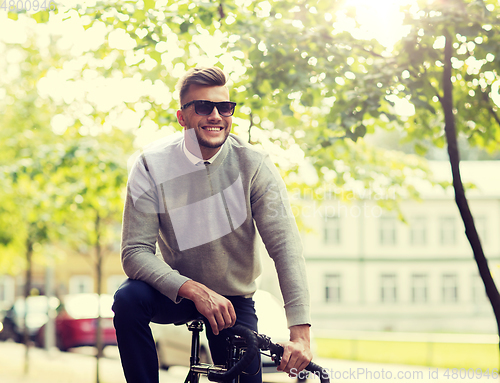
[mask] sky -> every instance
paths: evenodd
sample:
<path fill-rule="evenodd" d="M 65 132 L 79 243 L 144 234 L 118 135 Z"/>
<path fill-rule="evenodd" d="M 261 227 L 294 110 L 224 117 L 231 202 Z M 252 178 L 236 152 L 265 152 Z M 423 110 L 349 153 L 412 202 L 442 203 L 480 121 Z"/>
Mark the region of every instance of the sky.
<path fill-rule="evenodd" d="M 394 44 L 401 39 L 404 35 L 408 33 L 408 28 L 402 25 L 404 16 L 400 10 L 400 6 L 411 5 L 415 4 L 416 0 L 346 0 L 346 7 L 355 7 L 356 13 L 356 21 L 360 24 L 361 28 L 356 28 L 354 21 L 352 19 L 345 17 L 346 10 L 341 10 L 337 11 L 337 21 L 334 25 L 336 30 L 341 31 L 348 31 L 352 33 L 354 37 L 361 39 L 369 39 L 374 38 L 387 48 L 389 52 L 393 49 Z"/>

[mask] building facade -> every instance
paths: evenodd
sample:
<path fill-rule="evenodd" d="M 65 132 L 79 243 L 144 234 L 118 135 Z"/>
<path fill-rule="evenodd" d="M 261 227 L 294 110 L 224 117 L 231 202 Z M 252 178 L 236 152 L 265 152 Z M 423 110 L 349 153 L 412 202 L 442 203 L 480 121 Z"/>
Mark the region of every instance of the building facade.
<path fill-rule="evenodd" d="M 363 199 L 345 203 L 333 200 L 324 200 L 319 208 L 310 208 L 302 217 L 312 231 L 303 237 L 311 295 L 313 323 L 321 329 L 463 332 L 496 332 L 496 323 L 468 241 L 452 190 L 445 191 L 439 187 L 422 189 L 422 201 L 406 200 L 399 202 L 405 223 L 394 213 L 380 209 L 375 198 Z M 464 162 L 461 166 L 463 182 L 473 182 L 476 188 L 467 192 L 470 207 L 490 268 L 498 287 L 500 282 L 500 163 L 492 162 Z M 435 175 L 450 182 L 449 162 L 430 163 Z"/>

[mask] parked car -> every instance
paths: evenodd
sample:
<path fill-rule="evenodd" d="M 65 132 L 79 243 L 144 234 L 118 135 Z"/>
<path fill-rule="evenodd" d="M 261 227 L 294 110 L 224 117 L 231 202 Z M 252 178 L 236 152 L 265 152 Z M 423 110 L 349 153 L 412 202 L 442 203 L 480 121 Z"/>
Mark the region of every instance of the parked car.
<path fill-rule="evenodd" d="M 27 298 L 27 306 L 26 323 L 30 339 L 34 340 L 39 330 L 48 320 L 48 315 L 49 309 L 55 310 L 59 305 L 59 300 L 55 297 L 49 297 L 41 295 L 39 296 L 31 296 Z M 0 340 L 5 340 L 12 339 L 17 342 L 23 342 L 24 334 L 25 312 L 25 298 L 21 297 L 16 299 L 13 305 L 4 314 L 1 326 L 0 336 Z"/>
<path fill-rule="evenodd" d="M 98 294 L 74 294 L 63 297 L 62 304 L 59 309 L 55 320 L 56 342 L 57 347 L 62 351 L 66 351 L 71 348 L 86 346 L 96 346 L 96 331 L 98 311 Z M 116 335 L 113 323 L 113 313 L 111 309 L 113 299 L 111 295 L 103 294 L 100 297 L 100 308 L 102 336 L 104 346 L 117 344 Z M 37 336 L 37 344 L 44 347 L 45 341 L 45 333 L 44 328 L 41 328 Z"/>
<path fill-rule="evenodd" d="M 156 343 L 160 367 L 166 369 L 173 365 L 189 366 L 191 343 L 191 334 L 186 325 L 174 326 L 176 325 L 166 325 L 152 324 L 152 328 Z M 273 341 L 278 343 L 288 341 L 289 335 L 284 309 L 278 299 L 268 292 L 259 289 L 254 295 L 256 310 L 259 319 L 258 326 L 259 332 L 270 336 Z M 200 358 L 202 363 L 211 363 L 210 353 L 207 339 L 204 334 L 200 336 Z M 263 373 L 276 372 L 276 367 L 273 361 L 268 357 L 262 355 Z"/>

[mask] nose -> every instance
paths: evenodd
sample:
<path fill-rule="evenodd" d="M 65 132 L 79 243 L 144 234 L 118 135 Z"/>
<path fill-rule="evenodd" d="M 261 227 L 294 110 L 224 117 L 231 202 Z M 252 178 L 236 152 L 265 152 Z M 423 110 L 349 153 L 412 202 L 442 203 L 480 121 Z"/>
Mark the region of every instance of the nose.
<path fill-rule="evenodd" d="M 212 111 L 208 116 L 208 119 L 211 120 L 215 120 L 219 121 L 223 119 L 222 118 L 216 106 L 215 105 Z"/>

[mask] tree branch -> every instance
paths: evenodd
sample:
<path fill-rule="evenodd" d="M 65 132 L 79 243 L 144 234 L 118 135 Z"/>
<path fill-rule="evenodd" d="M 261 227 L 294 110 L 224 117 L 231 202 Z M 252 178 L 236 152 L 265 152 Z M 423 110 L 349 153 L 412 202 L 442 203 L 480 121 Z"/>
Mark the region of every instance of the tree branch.
<path fill-rule="evenodd" d="M 222 21 L 225 17 L 225 15 L 223 5 L 223 0 L 221 0 L 219 6 L 218 10 L 220 19 L 218 20 Z"/>
<path fill-rule="evenodd" d="M 490 103 L 491 102 L 491 98 L 484 92 L 481 91 L 483 101 L 485 101 L 487 105 L 486 107 L 488 111 L 493 118 L 497 123 L 500 127 L 500 118 L 494 110 Z"/>
<path fill-rule="evenodd" d="M 358 44 L 347 44 L 354 48 L 357 48 L 364 52 L 369 54 L 375 57 L 380 58 L 387 60 L 390 58 L 388 57 L 384 57 L 384 56 L 366 48 L 366 47 L 363 46 Z"/>
<path fill-rule="evenodd" d="M 251 111 L 249 115 L 250 124 L 248 130 L 248 135 L 249 135 L 248 139 L 248 143 L 251 144 L 251 130 L 254 125 L 253 122 L 253 114 Z"/>
<path fill-rule="evenodd" d="M 443 102 L 443 96 L 441 96 L 438 90 L 432 84 L 429 79 L 428 72 L 427 74 L 427 69 L 424 65 L 423 67 L 425 75 L 424 77 L 426 80 L 428 84 L 433 90 L 436 96 L 441 103 Z"/>

